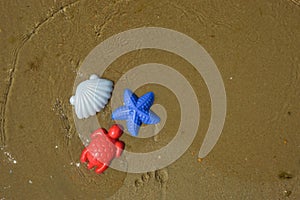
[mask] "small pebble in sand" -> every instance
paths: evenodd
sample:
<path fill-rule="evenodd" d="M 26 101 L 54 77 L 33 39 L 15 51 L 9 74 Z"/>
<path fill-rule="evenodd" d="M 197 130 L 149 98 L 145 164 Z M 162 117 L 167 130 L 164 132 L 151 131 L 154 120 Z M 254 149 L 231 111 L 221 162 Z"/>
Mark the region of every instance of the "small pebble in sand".
<path fill-rule="evenodd" d="M 80 163 L 76 163 L 76 166 L 79 167 L 80 167 Z"/>
<path fill-rule="evenodd" d="M 228 78 L 231 80 L 234 78 L 232 77 Z"/>
<path fill-rule="evenodd" d="M 285 196 L 289 197 L 291 195 L 292 191 L 286 190 L 284 192 Z"/>
<path fill-rule="evenodd" d="M 201 160 L 203 159 L 199 158 L 197 160 L 199 163 L 203 161 Z"/>
<path fill-rule="evenodd" d="M 9 184 L 8 186 L 4 186 L 3 189 L 5 190 L 11 188 L 11 186 Z"/>
<path fill-rule="evenodd" d="M 13 164 L 17 164 L 17 162 L 13 156 L 8 152 L 4 152 L 4 155 L 6 155 L 9 161 L 15 163 Z"/>
<path fill-rule="evenodd" d="M 28 184 L 32 184 L 32 180 L 27 181 L 30 183 Z"/>
<path fill-rule="evenodd" d="M 58 149 L 58 145 L 57 146 L 56 144 L 55 149 Z"/>
<path fill-rule="evenodd" d="M 283 142 L 285 145 L 289 142 L 285 139 L 284 138 Z"/>
<path fill-rule="evenodd" d="M 280 172 L 278 176 L 280 179 L 292 179 L 293 177 L 293 175 L 289 172 Z"/>
<path fill-rule="evenodd" d="M 83 75 L 83 73 L 81 72 L 77 72 L 77 76 L 82 77 Z"/>

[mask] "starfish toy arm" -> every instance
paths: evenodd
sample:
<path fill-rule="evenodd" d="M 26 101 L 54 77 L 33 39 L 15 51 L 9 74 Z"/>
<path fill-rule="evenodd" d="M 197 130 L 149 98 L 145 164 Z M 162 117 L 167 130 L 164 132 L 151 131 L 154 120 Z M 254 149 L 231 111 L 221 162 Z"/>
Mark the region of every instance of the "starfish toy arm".
<path fill-rule="evenodd" d="M 128 118 L 129 114 L 129 108 L 128 110 L 127 106 L 122 106 L 118 108 L 113 111 L 112 115 L 112 119 L 115 120 L 126 120 Z"/>
<path fill-rule="evenodd" d="M 127 88 L 124 92 L 124 104 L 129 107 L 136 107 L 136 104 L 138 100 L 138 97 L 128 89 Z"/>
<path fill-rule="evenodd" d="M 160 117 L 153 112 L 154 111 L 149 110 L 149 115 L 147 119 L 142 121 L 144 122 L 142 123 L 149 124 L 156 124 L 160 122 Z"/>
<path fill-rule="evenodd" d="M 128 119 L 130 120 L 127 120 L 127 128 L 130 133 L 134 136 L 137 136 L 139 131 L 140 127 L 142 124 L 141 120 L 137 119 L 136 121 L 132 120 Z"/>
<path fill-rule="evenodd" d="M 149 92 L 145 94 L 139 98 L 136 104 L 136 106 L 138 109 L 145 110 L 149 110 L 152 105 L 154 101 L 154 94 L 153 92 Z"/>

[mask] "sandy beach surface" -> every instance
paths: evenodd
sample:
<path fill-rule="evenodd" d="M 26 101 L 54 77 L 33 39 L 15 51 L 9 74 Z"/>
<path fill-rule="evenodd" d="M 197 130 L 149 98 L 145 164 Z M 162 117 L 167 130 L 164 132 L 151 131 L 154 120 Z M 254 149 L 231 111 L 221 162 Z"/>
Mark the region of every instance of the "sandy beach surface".
<path fill-rule="evenodd" d="M 73 0 L 13 1 L 5 0 L 0 2 L 0 137 L 0 199 L 194 199 L 256 199 L 260 200 L 290 199 L 300 199 L 300 37 L 300 0 L 231 0 L 227 1 L 191 0 L 180 1 L 176 0 L 91 0 Z M 69 99 L 73 94 L 73 84 L 82 63 L 91 50 L 109 37 L 121 32 L 140 27 L 162 27 L 178 31 L 187 35 L 202 45 L 216 63 L 223 79 L 227 98 L 227 113 L 224 128 L 217 144 L 207 157 L 201 160 L 197 156 L 211 118 L 211 104 L 209 92 L 203 79 L 193 66 L 184 59 L 172 53 L 155 49 L 138 50 L 125 54 L 114 61 L 104 73 L 103 77 L 116 82 L 128 71 L 138 65 L 146 63 L 162 63 L 175 69 L 187 79 L 197 95 L 201 118 L 197 134 L 190 147 L 178 160 L 159 170 L 142 173 L 127 173 L 110 168 L 100 175 L 87 169 L 85 164 L 80 164 L 79 158 L 84 146 L 78 135 L 74 122 L 72 107 L 69 103 Z M 126 150 L 134 152 L 150 152 L 165 146 L 176 134 L 180 121 L 180 107 L 177 99 L 170 89 L 156 84 L 149 84 L 137 89 L 138 96 L 150 90 L 156 94 L 155 102 L 164 106 L 168 114 L 166 124 L 157 136 L 144 139 L 134 138 L 126 134 L 121 138 L 126 144 Z M 111 120 L 111 103 L 96 116 L 107 129 L 115 122 Z"/>

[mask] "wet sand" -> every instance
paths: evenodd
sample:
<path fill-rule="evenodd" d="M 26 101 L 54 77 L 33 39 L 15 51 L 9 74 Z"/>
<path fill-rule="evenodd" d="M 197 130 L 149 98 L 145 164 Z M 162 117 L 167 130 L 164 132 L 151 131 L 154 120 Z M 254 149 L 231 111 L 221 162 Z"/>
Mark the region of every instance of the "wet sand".
<path fill-rule="evenodd" d="M 144 0 L 138 1 L 123 0 L 113 1 L 37 1 L 32 0 L 15 2 L 1 1 L 0 38 L 1 50 L 0 69 L 0 129 L 1 137 L 0 164 L 0 199 L 206 199 L 300 199 L 300 134 L 299 129 L 300 109 L 300 48 L 300 2 L 296 0 L 276 0 L 254 1 L 232 0 L 220 3 L 220 1 L 148 1 Z M 189 63 L 174 54 L 158 50 L 144 50 L 132 52 L 117 59 L 104 73 L 104 77 L 116 82 L 127 71 L 142 63 L 163 63 L 177 70 L 188 79 L 194 89 L 199 100 L 201 119 L 197 135 L 193 143 L 183 156 L 171 165 L 158 171 L 141 174 L 124 173 L 110 168 L 100 176 L 86 169 L 85 164 L 79 164 L 79 156 L 84 147 L 76 131 L 69 99 L 73 94 L 73 84 L 82 61 L 94 47 L 112 35 L 130 29 L 145 26 L 153 26 L 169 28 L 183 33 L 191 37 L 203 46 L 215 61 L 224 81 L 227 97 L 227 114 L 224 128 L 220 139 L 211 153 L 200 162 L 196 158 L 208 127 L 210 118 L 210 100 L 208 90 L 202 78 Z M 140 140 L 124 135 L 122 139 L 126 142 L 128 150 L 138 152 L 152 151 L 167 144 L 176 132 L 180 118 L 180 111 L 176 97 L 169 89 L 156 85 L 148 85 L 138 89 L 138 95 L 150 90 L 155 92 L 157 102 L 165 106 L 169 116 L 162 132 L 155 140 L 151 138 Z M 109 104 L 97 117 L 107 129 L 113 122 L 110 118 L 111 109 Z"/>

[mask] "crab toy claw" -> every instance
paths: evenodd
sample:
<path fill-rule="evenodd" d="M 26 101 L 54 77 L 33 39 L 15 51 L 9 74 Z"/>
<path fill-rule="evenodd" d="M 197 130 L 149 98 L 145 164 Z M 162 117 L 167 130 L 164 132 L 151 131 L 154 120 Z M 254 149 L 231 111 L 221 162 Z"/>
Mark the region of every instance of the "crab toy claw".
<path fill-rule="evenodd" d="M 96 166 L 95 172 L 99 174 L 105 171 L 109 166 L 111 161 L 116 157 L 120 157 L 125 146 L 124 142 L 120 141 L 119 139 L 122 135 L 123 131 L 121 126 L 117 125 L 113 125 L 107 133 L 106 129 L 100 128 L 94 131 L 90 136 L 91 140 L 90 144 L 84 149 L 81 155 L 80 159 L 81 163 L 88 162 L 87 167 L 89 170 Z"/>

